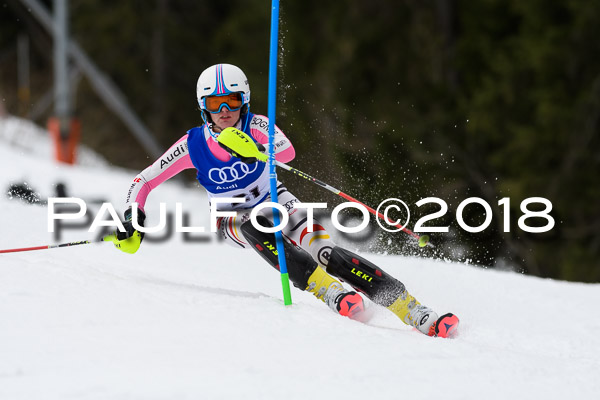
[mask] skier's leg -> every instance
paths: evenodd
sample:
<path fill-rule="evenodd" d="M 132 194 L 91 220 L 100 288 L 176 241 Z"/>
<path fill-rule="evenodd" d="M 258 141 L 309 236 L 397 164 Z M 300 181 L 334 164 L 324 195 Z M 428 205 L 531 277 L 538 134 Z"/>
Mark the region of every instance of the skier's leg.
<path fill-rule="evenodd" d="M 289 277 L 293 284 L 301 290 L 307 290 L 323 301 L 333 310 L 342 315 L 352 317 L 364 309 L 363 301 L 360 295 L 353 291 L 345 290 L 341 283 L 326 273 L 314 260 L 308 253 L 301 248 L 284 240 L 284 248 L 286 256 L 286 263 Z M 250 220 L 241 225 L 241 230 L 246 240 L 270 265 L 279 270 L 279 262 L 274 233 L 268 233 L 262 232 L 255 227 Z M 264 227 L 269 227 L 273 226 L 265 216 L 257 216 L 257 223 Z"/>
<path fill-rule="evenodd" d="M 278 201 L 285 206 L 289 214 L 289 222 L 282 231 L 289 239 L 303 248 L 322 266 L 326 268 L 327 273 L 331 274 L 346 282 L 356 290 L 363 293 L 374 302 L 387 308 L 395 314 L 405 323 L 415 327 L 427 335 L 431 326 L 437 319 L 437 314 L 430 309 L 421 305 L 413 296 L 409 294 L 402 283 L 365 259 L 338 246 L 333 242 L 329 234 L 317 220 L 308 221 L 306 211 L 302 209 L 292 209 L 293 205 L 300 201 L 280 184 L 278 188 Z M 311 233 L 308 228 L 311 222 L 313 226 Z"/>
<path fill-rule="evenodd" d="M 283 233 L 293 244 L 297 244 L 308 253 L 323 267 L 316 270 L 317 275 L 326 277 L 331 274 L 350 284 L 354 289 L 363 293 L 374 302 L 387 308 L 399 317 L 402 321 L 428 335 L 448 336 L 457 325 L 458 319 L 451 314 L 446 314 L 439 318 L 435 312 L 419 303 L 405 288 L 401 282 L 361 257 L 337 246 L 323 226 L 316 220 L 308 221 L 306 211 L 302 209 L 296 209 L 292 206 L 300 201 L 279 182 L 278 189 L 278 202 L 284 206 L 288 212 L 289 222 L 283 229 Z M 437 328 L 446 327 L 439 322 L 448 319 L 454 324 L 441 331 Z M 263 214 L 272 220 L 272 213 L 268 210 Z M 308 228 L 310 221 L 314 225 L 311 233 Z M 363 273 L 369 275 L 366 279 Z M 361 270 L 356 263 L 360 264 Z"/>
<path fill-rule="evenodd" d="M 301 247 L 311 255 L 314 260 L 318 262 L 321 266 L 327 266 L 330 253 L 335 244 L 327 231 L 319 221 L 315 219 L 308 221 L 308 214 L 306 210 L 301 208 L 291 208 L 295 204 L 301 201 L 283 186 L 279 186 L 278 191 L 278 199 L 281 204 L 285 206 L 288 211 L 289 217 L 289 223 L 283 228 L 282 233 L 293 243 Z"/>
<path fill-rule="evenodd" d="M 240 230 L 240 225 L 249 220 L 249 213 L 245 212 L 239 212 L 236 216 L 221 217 L 217 218 L 216 224 L 218 240 L 232 246 L 240 249 L 249 247 L 249 246 L 242 234 Z"/>
<path fill-rule="evenodd" d="M 322 266 L 326 269 L 327 273 L 333 275 L 346 282 L 356 290 L 363 293 L 374 302 L 387 308 L 399 317 L 402 321 L 426 334 L 444 336 L 450 332 L 438 332 L 439 321 L 450 316 L 446 315 L 439 318 L 433 310 L 420 304 L 406 289 L 402 283 L 365 259 L 338 246 L 334 243 L 326 229 L 316 220 L 308 221 L 306 211 L 302 209 L 293 209 L 293 205 L 300 201 L 280 184 L 278 188 L 279 203 L 285 206 L 289 215 L 289 221 L 283 232 L 290 240 L 303 248 Z M 310 221 L 314 225 L 311 233 L 308 228 Z"/>
<path fill-rule="evenodd" d="M 331 252 L 328 262 L 327 271 L 337 277 L 351 285 L 355 289 L 363 293 L 374 302 L 387 308 L 395 314 L 405 323 L 416 328 L 426 335 L 447 337 L 455 330 L 458 324 L 458 318 L 451 314 L 446 314 L 440 317 L 431 309 L 419 303 L 406 289 L 404 284 L 362 257 L 336 245 Z"/>

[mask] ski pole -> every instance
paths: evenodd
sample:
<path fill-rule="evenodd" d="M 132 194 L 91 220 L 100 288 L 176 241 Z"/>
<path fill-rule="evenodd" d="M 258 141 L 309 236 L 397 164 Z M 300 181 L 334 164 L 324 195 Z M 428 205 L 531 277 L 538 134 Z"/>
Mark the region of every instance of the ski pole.
<path fill-rule="evenodd" d="M 105 241 L 110 241 L 110 239 L 107 240 L 111 235 L 103 238 L 99 240 L 89 241 L 90 240 L 83 241 L 79 241 L 66 243 L 51 245 L 47 245 L 31 247 L 0 250 L 0 254 L 5 253 L 20 252 L 49 249 L 67 247 L 86 244 L 99 243 Z"/>
<path fill-rule="evenodd" d="M 253 158 L 260 161 L 267 162 L 269 156 L 259 151 L 255 142 L 244 132 L 234 128 L 227 128 L 221 132 L 217 138 L 218 143 L 231 154 L 239 158 L 251 159 Z M 407 228 L 399 224 L 391 223 L 384 215 L 360 201 L 333 187 L 299 170 L 279 161 L 275 160 L 276 165 L 287 170 L 340 196 L 352 202 L 362 205 L 371 213 L 403 231 L 418 241 L 419 248 L 427 246 L 434 247 L 429 241 L 429 235 L 424 235 L 420 236 Z"/>

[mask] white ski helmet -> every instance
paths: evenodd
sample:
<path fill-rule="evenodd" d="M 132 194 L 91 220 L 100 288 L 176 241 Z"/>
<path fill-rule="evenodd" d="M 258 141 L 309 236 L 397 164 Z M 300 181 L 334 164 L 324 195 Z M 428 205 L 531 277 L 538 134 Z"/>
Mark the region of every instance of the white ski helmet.
<path fill-rule="evenodd" d="M 197 100 L 205 120 L 209 113 L 207 109 L 205 98 L 208 96 L 225 96 L 232 93 L 240 93 L 242 96 L 242 113 L 247 112 L 250 100 L 250 89 L 247 78 L 244 73 L 239 67 L 229 64 L 216 64 L 204 70 L 200 75 L 197 82 Z"/>

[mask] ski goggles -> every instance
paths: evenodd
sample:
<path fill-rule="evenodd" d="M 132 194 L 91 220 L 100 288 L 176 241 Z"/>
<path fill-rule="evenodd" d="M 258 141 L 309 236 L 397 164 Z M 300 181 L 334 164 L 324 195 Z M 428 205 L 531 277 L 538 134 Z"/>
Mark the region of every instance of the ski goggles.
<path fill-rule="evenodd" d="M 211 113 L 217 113 L 221 111 L 224 106 L 231 111 L 236 111 L 240 109 L 243 105 L 243 98 L 241 93 L 228 93 L 230 94 L 223 95 L 207 96 L 203 98 L 204 108 Z"/>

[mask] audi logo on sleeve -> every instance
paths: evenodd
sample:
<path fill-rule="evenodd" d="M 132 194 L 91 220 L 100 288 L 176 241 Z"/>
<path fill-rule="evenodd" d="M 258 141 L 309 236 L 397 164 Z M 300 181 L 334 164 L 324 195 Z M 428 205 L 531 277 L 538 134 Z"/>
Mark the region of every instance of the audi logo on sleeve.
<path fill-rule="evenodd" d="M 258 163 L 248 164 L 239 161 L 233 164 L 233 165 L 221 168 L 213 168 L 209 170 L 208 175 L 209 179 L 216 184 L 221 184 L 230 183 L 245 178 L 246 176 L 255 172 L 258 167 Z"/>

